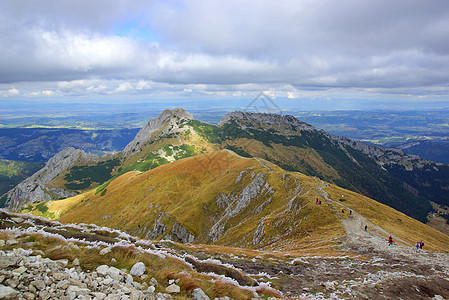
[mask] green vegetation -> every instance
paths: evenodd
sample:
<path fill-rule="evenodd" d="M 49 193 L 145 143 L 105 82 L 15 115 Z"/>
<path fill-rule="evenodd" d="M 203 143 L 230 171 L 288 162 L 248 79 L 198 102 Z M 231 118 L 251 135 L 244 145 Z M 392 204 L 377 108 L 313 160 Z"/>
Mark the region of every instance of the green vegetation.
<path fill-rule="evenodd" d="M 220 129 L 218 126 L 212 125 L 195 120 L 190 121 L 185 124 L 192 126 L 195 131 L 196 132 L 202 137 L 206 140 L 211 143 L 219 143 L 220 141 Z"/>
<path fill-rule="evenodd" d="M 121 165 L 119 159 L 112 159 L 104 162 L 100 162 L 96 165 L 88 166 L 75 166 L 71 168 L 69 173 L 65 175 L 64 179 L 68 182 L 64 186 L 70 190 L 82 190 L 90 187 L 94 183 L 102 183 L 108 180 L 113 176 L 111 174 L 115 166 Z"/>
<path fill-rule="evenodd" d="M 0 196 L 7 192 L 19 183 L 36 172 L 45 165 L 42 163 L 26 162 L 20 161 L 0 160 Z M 0 201 L 0 208 L 4 205 L 3 197 Z"/>

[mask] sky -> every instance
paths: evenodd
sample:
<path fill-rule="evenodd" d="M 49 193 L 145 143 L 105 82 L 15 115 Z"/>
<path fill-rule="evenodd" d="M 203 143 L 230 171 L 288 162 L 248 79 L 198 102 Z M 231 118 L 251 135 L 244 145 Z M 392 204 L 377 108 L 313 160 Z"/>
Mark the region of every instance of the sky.
<path fill-rule="evenodd" d="M 386 103 L 449 103 L 449 0 L 375 0 L 291 0 L 280 1 L 256 0 L 239 1 L 169 0 L 1 0 L 0 8 L 0 101 L 63 101 L 94 102 L 173 101 L 205 100 L 211 105 L 225 99 L 251 99 L 264 92 L 274 99 L 321 102 L 336 99 L 340 101 L 382 101 L 382 106 Z"/>

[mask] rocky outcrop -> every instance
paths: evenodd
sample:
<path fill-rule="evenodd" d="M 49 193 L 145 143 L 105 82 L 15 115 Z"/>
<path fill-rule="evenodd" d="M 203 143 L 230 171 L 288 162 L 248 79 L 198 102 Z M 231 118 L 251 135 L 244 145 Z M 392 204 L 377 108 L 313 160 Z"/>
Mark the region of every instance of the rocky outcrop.
<path fill-rule="evenodd" d="M 214 242 L 224 235 L 227 221 L 231 218 L 234 217 L 246 209 L 251 202 L 260 196 L 270 198 L 274 193 L 274 191 L 266 181 L 263 173 L 256 174 L 253 172 L 250 176 L 251 181 L 248 185 L 244 187 L 240 194 L 234 195 L 219 194 L 216 199 L 217 206 L 225 210 L 219 219 L 212 227 L 208 235 L 209 239 Z"/>
<path fill-rule="evenodd" d="M 312 131 L 316 129 L 314 127 L 304 122 L 302 122 L 290 115 L 285 115 L 257 113 L 245 112 L 237 111 L 225 115 L 219 122 L 219 126 L 222 126 L 227 123 L 232 121 L 236 123 L 243 129 L 263 129 L 267 130 L 272 129 L 284 134 L 294 134 L 300 131 Z"/>
<path fill-rule="evenodd" d="M 375 160 L 378 164 L 382 165 L 387 164 L 399 164 L 406 165 L 409 172 L 415 168 L 421 168 L 430 162 L 419 157 L 420 156 L 404 153 L 402 150 L 394 148 L 385 148 L 378 146 L 370 145 L 359 141 L 355 141 L 344 137 L 337 136 L 321 131 L 324 135 L 341 149 L 345 150 L 345 147 L 350 147 L 360 151 L 369 157 Z M 348 157 L 350 155 L 347 153 Z"/>
<path fill-rule="evenodd" d="M 165 224 L 162 223 L 163 219 L 163 216 L 160 216 L 155 222 L 152 232 L 148 234 L 148 238 L 151 239 L 155 239 L 160 236 L 166 232 L 166 228 Z"/>
<path fill-rule="evenodd" d="M 128 144 L 123 151 L 126 158 L 134 153 L 140 152 L 143 145 L 149 141 L 154 140 L 160 137 L 166 136 L 170 134 L 174 134 L 188 129 L 181 126 L 189 120 L 193 120 L 193 116 L 181 108 L 176 108 L 172 110 L 165 110 L 155 118 L 150 120 L 137 134 L 133 141 Z"/>
<path fill-rule="evenodd" d="M 99 157 L 95 154 L 87 153 L 81 150 L 70 147 L 58 153 L 49 160 L 43 168 L 22 182 L 6 194 L 7 200 L 6 205 L 9 209 L 16 210 L 29 203 L 38 202 L 42 202 L 54 199 L 70 197 L 76 195 L 75 193 L 66 191 L 67 190 L 45 186 L 69 168 L 76 164 L 85 164 L 98 161 Z"/>
<path fill-rule="evenodd" d="M 194 242 L 195 236 L 191 234 L 190 233 L 186 228 L 179 224 L 180 223 L 175 222 L 172 228 L 171 232 L 173 235 L 175 237 L 183 243 L 190 243 Z"/>
<path fill-rule="evenodd" d="M 260 243 L 263 239 L 265 235 L 264 228 L 264 221 L 262 220 L 259 224 L 254 233 L 253 238 L 253 245 L 256 245 Z"/>

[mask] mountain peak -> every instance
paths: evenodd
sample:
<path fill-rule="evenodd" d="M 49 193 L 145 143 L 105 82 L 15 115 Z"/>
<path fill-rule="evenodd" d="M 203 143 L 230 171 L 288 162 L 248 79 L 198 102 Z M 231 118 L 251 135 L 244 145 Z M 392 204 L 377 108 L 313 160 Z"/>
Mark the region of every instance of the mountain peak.
<path fill-rule="evenodd" d="M 149 120 L 147 124 L 139 131 L 133 141 L 128 144 L 123 151 L 126 157 L 132 152 L 140 151 L 140 146 L 149 141 L 157 137 L 165 136 L 172 133 L 176 133 L 185 130 L 180 125 L 194 119 L 193 118 L 192 114 L 188 112 L 181 108 L 175 108 L 171 110 L 167 108 L 155 118 Z"/>
<path fill-rule="evenodd" d="M 219 126 L 223 126 L 225 124 L 230 122 L 234 122 L 238 124 L 242 129 L 250 128 L 255 129 L 274 129 L 277 131 L 285 133 L 290 133 L 303 130 L 306 131 L 311 131 L 316 129 L 314 127 L 304 122 L 300 121 L 293 116 L 289 115 L 284 115 L 264 113 L 258 113 L 248 112 L 236 111 L 225 115 L 219 122 Z"/>

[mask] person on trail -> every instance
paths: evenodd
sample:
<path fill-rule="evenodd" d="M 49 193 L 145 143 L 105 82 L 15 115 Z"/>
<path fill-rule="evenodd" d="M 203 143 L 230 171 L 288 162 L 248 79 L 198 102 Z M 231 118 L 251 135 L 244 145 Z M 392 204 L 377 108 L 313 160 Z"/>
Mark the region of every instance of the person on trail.
<path fill-rule="evenodd" d="M 319 200 L 320 199 L 316 198 L 316 204 L 319 204 Z"/>
<path fill-rule="evenodd" d="M 420 242 L 420 249 L 422 249 L 424 245 L 424 243 L 422 239 Z"/>
<path fill-rule="evenodd" d="M 352 210 L 350 210 L 350 215 L 352 215 Z"/>
<path fill-rule="evenodd" d="M 388 241 L 389 239 L 389 245 L 390 247 L 393 243 L 393 239 L 392 236 L 389 236 Z"/>
<path fill-rule="evenodd" d="M 367 227 L 368 228 L 366 224 L 364 230 L 367 231 Z"/>
<path fill-rule="evenodd" d="M 419 252 L 420 247 L 420 243 L 419 240 L 416 244 L 416 252 Z"/>

